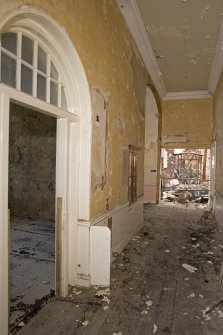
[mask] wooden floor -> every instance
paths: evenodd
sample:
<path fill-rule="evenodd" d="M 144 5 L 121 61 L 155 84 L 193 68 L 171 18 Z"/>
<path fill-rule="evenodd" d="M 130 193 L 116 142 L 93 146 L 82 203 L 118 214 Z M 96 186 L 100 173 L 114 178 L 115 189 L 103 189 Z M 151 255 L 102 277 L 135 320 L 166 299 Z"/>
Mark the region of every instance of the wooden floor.
<path fill-rule="evenodd" d="M 170 334 L 175 335 L 223 335 L 223 295 L 219 285 L 219 277 L 223 253 L 223 241 L 212 216 L 203 210 L 189 205 L 188 207 L 179 205 L 165 204 L 145 207 L 145 227 L 138 235 L 134 237 L 123 252 L 116 259 L 112 266 L 111 281 L 110 289 L 93 288 L 89 290 L 73 289 L 66 301 L 53 301 L 48 304 L 25 326 L 19 331 L 18 335 L 77 335 L 151 335 L 155 334 L 160 335 Z"/>

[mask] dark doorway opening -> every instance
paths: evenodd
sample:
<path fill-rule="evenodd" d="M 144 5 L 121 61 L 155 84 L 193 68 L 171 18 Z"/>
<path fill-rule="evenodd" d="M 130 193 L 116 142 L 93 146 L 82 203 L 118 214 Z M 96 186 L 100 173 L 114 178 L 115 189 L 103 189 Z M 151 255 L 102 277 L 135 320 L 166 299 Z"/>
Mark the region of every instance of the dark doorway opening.
<path fill-rule="evenodd" d="M 56 163 L 56 119 L 15 104 L 10 104 L 10 113 L 9 150 L 9 199 L 10 221 L 10 278 L 11 288 L 10 292 L 11 304 L 11 316 L 10 321 L 12 329 L 28 314 L 32 311 L 33 307 L 41 298 L 53 295 L 55 284 L 55 185 Z"/>

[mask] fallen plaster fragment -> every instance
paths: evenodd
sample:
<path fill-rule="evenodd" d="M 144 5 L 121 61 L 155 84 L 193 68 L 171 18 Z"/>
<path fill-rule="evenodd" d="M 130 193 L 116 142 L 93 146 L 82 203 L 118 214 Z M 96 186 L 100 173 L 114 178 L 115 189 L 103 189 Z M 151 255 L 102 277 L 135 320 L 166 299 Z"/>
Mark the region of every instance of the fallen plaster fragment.
<path fill-rule="evenodd" d="M 24 327 L 25 325 L 25 323 L 21 321 L 18 325 L 20 327 Z"/>
<path fill-rule="evenodd" d="M 183 315 L 188 315 L 188 312 L 184 312 Z"/>
<path fill-rule="evenodd" d="M 198 248 L 200 245 L 200 244 L 196 244 L 191 246 L 194 248 Z"/>
<path fill-rule="evenodd" d="M 148 310 L 144 310 L 140 313 L 144 315 L 148 314 Z"/>
<path fill-rule="evenodd" d="M 213 262 L 209 260 L 208 259 L 207 263 L 212 264 L 213 264 Z"/>
<path fill-rule="evenodd" d="M 109 308 L 108 304 L 107 306 L 104 306 L 103 309 L 104 310 L 110 309 Z"/>
<path fill-rule="evenodd" d="M 194 237 L 190 238 L 194 241 L 196 241 L 198 239 Z"/>
<path fill-rule="evenodd" d="M 165 250 L 166 253 L 170 253 L 170 250 Z"/>
<path fill-rule="evenodd" d="M 111 335 L 122 335 L 122 332 L 117 332 L 119 333 L 114 333 Z"/>
<path fill-rule="evenodd" d="M 75 291 L 74 293 L 77 295 L 81 294 L 83 292 L 81 291 Z"/>
<path fill-rule="evenodd" d="M 200 299 L 201 298 L 203 298 L 205 297 L 201 294 L 199 294 Z"/>
<path fill-rule="evenodd" d="M 85 320 L 87 321 L 82 322 L 82 324 L 83 326 L 87 326 L 89 323 L 89 321 Z"/>
<path fill-rule="evenodd" d="M 157 332 L 158 328 L 156 324 L 154 324 L 153 333 L 154 334 Z"/>
<path fill-rule="evenodd" d="M 205 310 L 202 310 L 202 314 L 206 321 L 207 320 L 211 320 L 211 317 L 208 315 L 207 314 L 210 310 L 210 308 L 208 307 L 206 307 Z"/>
<path fill-rule="evenodd" d="M 195 293 L 191 293 L 188 297 L 187 295 L 187 298 L 194 298 L 195 297 Z"/>
<path fill-rule="evenodd" d="M 97 291 L 95 295 L 96 296 L 106 296 L 110 295 L 110 288 L 105 288 L 107 289 Z"/>
<path fill-rule="evenodd" d="M 221 318 L 223 318 L 223 312 L 221 310 L 217 310 L 218 316 Z"/>
<path fill-rule="evenodd" d="M 103 301 L 107 303 L 108 304 L 110 304 L 110 299 L 106 296 L 104 296 L 102 300 Z"/>
<path fill-rule="evenodd" d="M 148 307 L 152 306 L 153 302 L 150 300 L 146 301 L 145 303 L 147 306 Z"/>
<path fill-rule="evenodd" d="M 186 263 L 182 264 L 183 269 L 184 268 L 191 273 L 195 273 L 197 270 L 198 269 L 188 264 L 184 264 Z"/>
<path fill-rule="evenodd" d="M 190 279 L 187 277 L 183 279 L 186 281 L 188 281 Z"/>
<path fill-rule="evenodd" d="M 209 251 L 206 253 L 203 254 L 210 255 L 214 255 L 214 253 L 210 251 Z"/>

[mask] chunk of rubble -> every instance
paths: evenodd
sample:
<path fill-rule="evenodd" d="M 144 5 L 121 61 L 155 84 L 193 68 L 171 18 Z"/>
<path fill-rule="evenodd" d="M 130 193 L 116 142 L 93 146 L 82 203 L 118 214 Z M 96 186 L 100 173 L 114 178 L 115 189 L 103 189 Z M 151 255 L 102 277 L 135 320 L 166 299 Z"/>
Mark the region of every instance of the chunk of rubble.
<path fill-rule="evenodd" d="M 149 300 L 145 302 L 146 306 L 148 307 L 152 306 L 153 303 L 152 300 Z"/>
<path fill-rule="evenodd" d="M 106 296 L 110 295 L 110 288 L 105 288 L 107 289 L 100 290 L 95 293 L 95 296 Z"/>
<path fill-rule="evenodd" d="M 153 330 L 153 334 L 155 334 L 157 332 L 158 328 L 156 324 L 154 324 Z"/>
<path fill-rule="evenodd" d="M 210 307 L 206 307 L 203 311 L 202 309 L 202 314 L 204 319 L 208 321 L 208 320 L 212 320 L 211 319 L 210 315 L 207 314 L 210 312 Z"/>
<path fill-rule="evenodd" d="M 182 263 L 182 267 L 191 273 L 195 273 L 197 270 L 198 269 L 188 264 L 184 263 L 183 265 Z"/>
<path fill-rule="evenodd" d="M 144 310 L 140 313 L 144 315 L 145 315 L 149 313 L 148 310 Z"/>

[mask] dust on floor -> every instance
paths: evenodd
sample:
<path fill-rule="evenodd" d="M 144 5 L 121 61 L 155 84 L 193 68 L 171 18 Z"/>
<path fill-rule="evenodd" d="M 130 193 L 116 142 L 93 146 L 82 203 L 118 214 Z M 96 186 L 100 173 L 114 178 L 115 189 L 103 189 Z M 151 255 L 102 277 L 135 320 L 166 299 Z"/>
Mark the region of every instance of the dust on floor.
<path fill-rule="evenodd" d="M 10 307 L 11 313 L 11 329 L 28 313 L 34 309 L 35 309 L 36 303 L 38 305 L 44 297 L 52 296 L 53 294 L 55 283 L 55 260 L 55 223 L 49 221 L 33 220 L 21 218 L 11 218 L 11 247 L 10 256 L 11 274 L 10 278 L 11 286 L 11 303 Z"/>
<path fill-rule="evenodd" d="M 133 238 L 122 253 L 116 257 L 111 270 L 111 288 L 101 288 L 95 287 L 90 289 L 72 288 L 66 301 L 53 301 L 49 303 L 24 327 L 20 330 L 19 335 L 57 335 L 61 334 L 72 335 L 150 335 L 154 334 L 161 335 L 169 334 L 176 335 L 221 335 L 223 324 L 223 304 L 220 274 L 223 251 L 223 242 L 212 214 L 190 204 L 186 206 L 169 204 L 154 206 L 146 206 L 144 211 L 145 225 L 141 232 Z"/>

